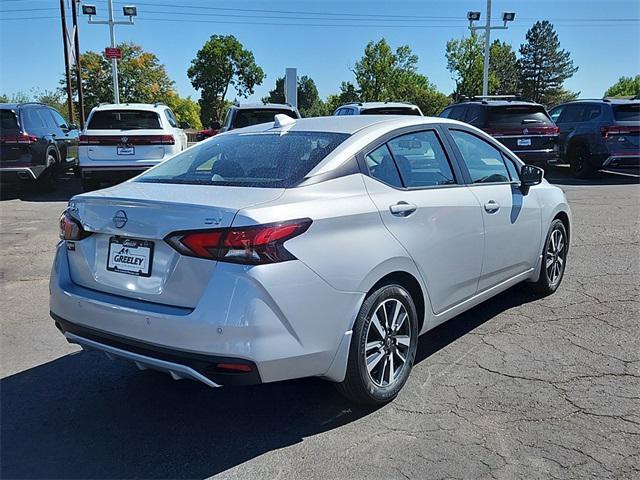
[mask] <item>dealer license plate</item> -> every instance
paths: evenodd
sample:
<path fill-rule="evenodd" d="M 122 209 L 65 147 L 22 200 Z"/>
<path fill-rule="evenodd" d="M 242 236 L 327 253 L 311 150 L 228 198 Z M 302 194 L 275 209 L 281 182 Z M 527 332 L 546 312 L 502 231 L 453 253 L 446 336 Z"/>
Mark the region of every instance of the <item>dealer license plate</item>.
<path fill-rule="evenodd" d="M 111 237 L 109 241 L 107 270 L 131 275 L 147 277 L 151 276 L 151 270 L 154 244 L 150 241 L 118 237 Z"/>

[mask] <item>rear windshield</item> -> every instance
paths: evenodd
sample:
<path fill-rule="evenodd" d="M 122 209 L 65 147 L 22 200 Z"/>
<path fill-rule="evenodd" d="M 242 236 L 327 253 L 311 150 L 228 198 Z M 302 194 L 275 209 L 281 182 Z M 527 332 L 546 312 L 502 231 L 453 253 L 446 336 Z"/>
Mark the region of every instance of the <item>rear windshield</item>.
<path fill-rule="evenodd" d="M 153 129 L 161 129 L 158 113 L 152 111 L 136 110 L 100 110 L 94 112 L 87 127 L 89 129 L 120 130 Z"/>
<path fill-rule="evenodd" d="M 262 133 L 237 134 L 217 136 L 179 154 L 142 175 L 137 181 L 159 183 L 218 185 L 285 188 L 295 185 L 323 159 L 349 136 L 345 134 L 314 132 Z"/>
<path fill-rule="evenodd" d="M 622 105 L 614 106 L 614 116 L 616 121 L 640 121 L 640 103 L 632 103 L 634 104 Z"/>
<path fill-rule="evenodd" d="M 17 118 L 14 112 L 10 110 L 2 109 L 0 111 L 0 130 L 15 130 L 19 128 Z"/>
<path fill-rule="evenodd" d="M 507 106 L 493 107 L 489 108 L 489 126 L 519 126 L 529 124 L 548 124 L 552 123 L 543 106 L 530 105 L 532 106 L 524 105 L 526 106 Z"/>
<path fill-rule="evenodd" d="M 379 108 L 371 108 L 361 111 L 361 115 L 399 115 L 416 116 L 420 116 L 420 113 L 417 109 L 408 107 L 407 108 L 399 107 L 383 107 Z"/>
<path fill-rule="evenodd" d="M 273 122 L 275 114 L 284 114 L 292 118 L 297 118 L 295 112 L 287 109 L 257 109 L 253 110 L 247 109 L 241 109 L 243 110 L 238 110 L 232 125 L 233 128 L 241 128 L 263 123 Z"/>

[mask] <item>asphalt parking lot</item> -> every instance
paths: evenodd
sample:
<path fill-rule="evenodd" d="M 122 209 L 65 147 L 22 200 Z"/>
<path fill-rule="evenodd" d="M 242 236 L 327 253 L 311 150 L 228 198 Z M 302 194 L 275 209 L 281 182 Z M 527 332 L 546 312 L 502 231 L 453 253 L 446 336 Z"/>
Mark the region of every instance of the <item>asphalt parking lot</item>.
<path fill-rule="evenodd" d="M 134 366 L 68 345 L 49 319 L 47 282 L 57 235 L 57 219 L 70 195 L 79 191 L 78 182 L 69 175 L 57 192 L 49 194 L 4 190 L 0 202 L 2 248 L 0 252 L 0 423 L 0 477 L 11 478 L 204 478 L 218 474 L 224 478 L 433 478 L 640 478 L 640 186 L 637 179 L 607 175 L 592 182 L 574 181 L 558 168 L 547 175 L 567 192 L 574 218 L 568 266 L 563 284 L 555 295 L 539 300 L 521 286 L 510 290 L 421 337 L 417 362 L 407 386 L 393 403 L 375 410 L 351 406 L 324 381 L 309 379 L 255 387 L 211 389 L 191 381 L 177 382 L 160 373 L 138 371 Z"/>

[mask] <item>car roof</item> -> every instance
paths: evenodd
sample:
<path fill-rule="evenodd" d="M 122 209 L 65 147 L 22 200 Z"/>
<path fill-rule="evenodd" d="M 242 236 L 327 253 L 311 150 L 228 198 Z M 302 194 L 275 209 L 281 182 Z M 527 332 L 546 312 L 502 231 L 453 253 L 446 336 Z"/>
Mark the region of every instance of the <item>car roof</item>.
<path fill-rule="evenodd" d="M 402 102 L 355 102 L 342 105 L 337 108 L 348 107 L 346 106 L 359 108 L 363 110 L 375 108 L 407 108 L 414 109 L 418 108 L 416 105 L 408 103 Z"/>
<path fill-rule="evenodd" d="M 591 103 L 598 102 L 612 104 L 627 104 L 640 103 L 640 99 L 632 98 L 606 98 L 602 99 L 578 99 L 562 103 L 561 105 L 580 103 Z"/>
<path fill-rule="evenodd" d="M 142 110 L 155 111 L 162 108 L 168 108 L 165 104 L 159 103 L 155 104 L 135 103 L 122 103 L 118 104 L 101 104 L 93 108 L 96 110 L 125 110 L 129 109 L 136 110 Z"/>
<path fill-rule="evenodd" d="M 244 104 L 238 105 L 233 105 L 232 108 L 243 110 L 241 109 L 253 109 L 251 110 L 269 109 L 295 110 L 295 107 L 288 104 L 270 103 L 248 103 Z"/>
<path fill-rule="evenodd" d="M 273 131 L 292 131 L 340 133 L 351 135 L 361 130 L 377 126 L 382 126 L 392 128 L 422 124 L 428 125 L 436 123 L 455 122 L 441 117 L 428 117 L 397 115 L 368 115 L 364 116 L 354 115 L 352 116 L 327 116 L 296 119 L 292 122 L 286 124 L 279 128 L 274 128 L 274 122 L 270 122 L 232 130 L 223 134 L 224 135 Z"/>
<path fill-rule="evenodd" d="M 519 100 L 472 100 L 468 101 L 465 101 L 450 105 L 446 108 L 453 106 L 473 104 L 479 105 L 492 106 L 542 106 L 541 104 L 534 102 Z"/>
<path fill-rule="evenodd" d="M 22 103 L 0 103 L 0 108 L 5 109 L 13 109 L 11 110 L 17 109 L 24 106 L 33 105 L 45 107 L 52 108 L 45 104 L 37 102 L 24 102 Z"/>

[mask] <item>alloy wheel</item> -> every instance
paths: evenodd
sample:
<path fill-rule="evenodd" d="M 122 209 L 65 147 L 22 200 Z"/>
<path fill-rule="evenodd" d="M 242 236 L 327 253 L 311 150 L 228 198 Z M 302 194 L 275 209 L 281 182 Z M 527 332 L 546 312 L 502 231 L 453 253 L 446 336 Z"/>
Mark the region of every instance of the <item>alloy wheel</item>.
<path fill-rule="evenodd" d="M 367 329 L 364 355 L 368 375 L 374 384 L 381 387 L 392 385 L 397 381 L 406 365 L 411 343 L 411 328 L 407 310 L 402 302 L 396 299 L 392 298 L 386 300 L 379 304 L 373 313 Z"/>
<path fill-rule="evenodd" d="M 553 285 L 558 282 L 562 275 L 565 266 L 566 250 L 566 243 L 564 233 L 559 229 L 554 229 L 551 233 L 545 256 L 545 266 L 547 275 L 549 282 Z"/>

